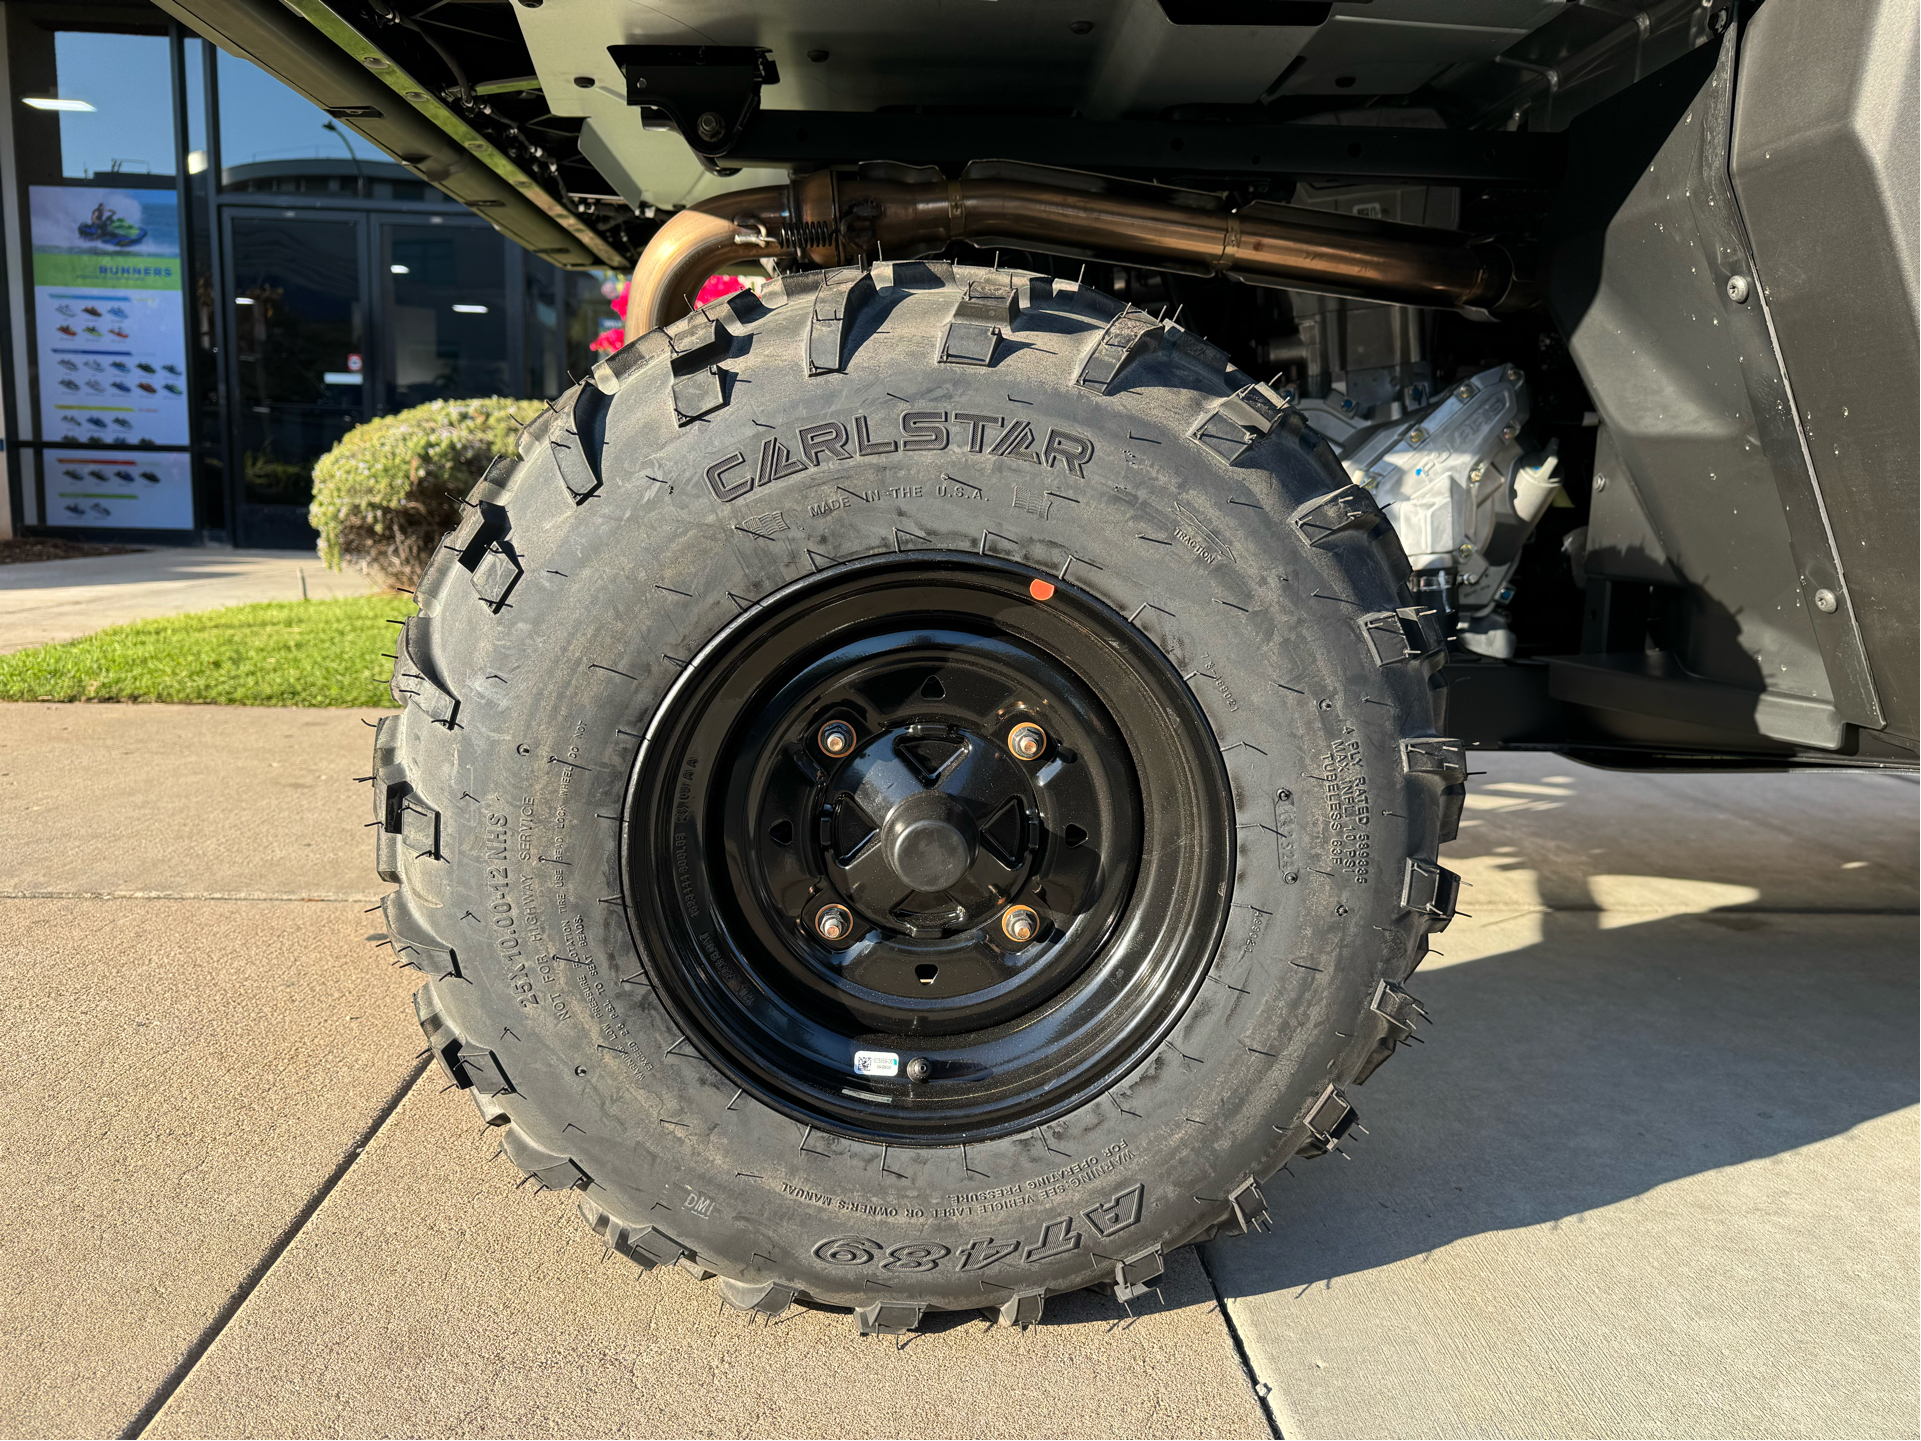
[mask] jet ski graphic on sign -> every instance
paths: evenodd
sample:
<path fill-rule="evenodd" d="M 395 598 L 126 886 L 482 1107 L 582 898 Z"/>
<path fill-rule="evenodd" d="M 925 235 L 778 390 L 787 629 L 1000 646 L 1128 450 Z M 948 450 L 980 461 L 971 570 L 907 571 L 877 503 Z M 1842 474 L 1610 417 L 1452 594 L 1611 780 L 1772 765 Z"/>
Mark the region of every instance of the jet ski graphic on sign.
<path fill-rule="evenodd" d="M 130 247 L 140 242 L 148 233 L 147 229 L 123 218 L 103 202 L 95 206 L 88 221 L 78 226 L 77 230 L 82 239 L 121 248 Z"/>

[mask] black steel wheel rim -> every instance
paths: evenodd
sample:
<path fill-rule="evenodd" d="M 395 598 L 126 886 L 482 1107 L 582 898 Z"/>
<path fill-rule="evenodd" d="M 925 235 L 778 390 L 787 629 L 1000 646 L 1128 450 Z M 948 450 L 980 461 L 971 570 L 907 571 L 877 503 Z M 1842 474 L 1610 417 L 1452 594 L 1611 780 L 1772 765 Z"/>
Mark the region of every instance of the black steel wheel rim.
<path fill-rule="evenodd" d="M 649 723 L 630 781 L 624 831 L 627 911 L 649 982 L 689 1042 L 739 1086 L 798 1119 L 830 1131 L 911 1145 L 981 1139 L 1046 1122 L 1114 1086 L 1164 1038 L 1201 982 L 1225 921 L 1234 845 L 1232 800 L 1216 741 L 1191 693 L 1158 649 L 1120 614 L 1081 590 L 1022 566 L 978 557 L 924 552 L 846 564 L 784 588 L 736 618 L 687 665 Z"/>

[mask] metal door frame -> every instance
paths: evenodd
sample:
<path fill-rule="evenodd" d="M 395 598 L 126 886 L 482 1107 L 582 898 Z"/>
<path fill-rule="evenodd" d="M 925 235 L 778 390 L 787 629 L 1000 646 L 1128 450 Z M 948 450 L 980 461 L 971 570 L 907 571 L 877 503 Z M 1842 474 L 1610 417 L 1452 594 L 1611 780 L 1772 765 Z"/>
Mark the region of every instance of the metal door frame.
<path fill-rule="evenodd" d="M 361 423 L 385 412 L 378 406 L 388 379 L 385 289 L 382 284 L 380 227 L 387 223 L 430 224 L 438 217 L 449 228 L 483 231 L 509 247 L 503 272 L 509 391 L 518 393 L 525 378 L 519 252 L 483 221 L 469 214 L 446 214 L 439 209 L 378 202 L 349 203 L 290 196 L 291 203 L 270 203 L 247 191 L 216 197 L 218 271 L 225 298 L 218 307 L 226 328 L 218 368 L 223 395 L 229 398 L 224 429 L 227 457 L 225 488 L 231 535 L 236 546 L 249 546 L 244 511 L 244 450 L 240 433 L 246 408 L 240 404 L 238 347 L 229 309 L 235 290 L 233 224 L 236 218 L 353 223 L 357 227 L 363 328 L 363 373 Z"/>

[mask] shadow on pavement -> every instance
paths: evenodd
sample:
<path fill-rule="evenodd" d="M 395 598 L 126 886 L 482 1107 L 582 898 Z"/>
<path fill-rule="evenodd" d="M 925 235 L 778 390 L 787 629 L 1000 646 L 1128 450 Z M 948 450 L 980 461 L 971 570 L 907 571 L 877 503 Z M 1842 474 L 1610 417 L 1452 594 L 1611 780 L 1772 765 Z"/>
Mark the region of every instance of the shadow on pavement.
<path fill-rule="evenodd" d="M 1438 942 L 1500 947 L 1500 930 L 1536 937 L 1479 959 L 1431 962 L 1408 983 L 1435 1018 L 1423 1047 L 1407 1047 L 1352 1096 L 1370 1133 L 1350 1136 L 1351 1160 L 1296 1161 L 1266 1186 L 1275 1232 L 1215 1243 L 1224 1293 L 1238 1296 L 1315 1285 L 1417 1256 L 1479 1233 L 1564 1221 L 1677 1180 L 1808 1146 L 1917 1101 L 1915 926 L 1913 917 L 1761 914 L 1739 910 L 1625 923 L 1602 912 L 1531 913 Z"/>
<path fill-rule="evenodd" d="M 1902 773 L 1830 772 L 1719 774 L 1606 773 L 1546 755 L 1478 753 L 1459 838 L 1444 848 L 1443 860 L 1473 883 L 1463 895 L 1464 910 L 1486 912 L 1496 907 L 1563 910 L 1722 911 L 1729 909 L 1913 913 L 1917 906 L 1917 778 Z"/>

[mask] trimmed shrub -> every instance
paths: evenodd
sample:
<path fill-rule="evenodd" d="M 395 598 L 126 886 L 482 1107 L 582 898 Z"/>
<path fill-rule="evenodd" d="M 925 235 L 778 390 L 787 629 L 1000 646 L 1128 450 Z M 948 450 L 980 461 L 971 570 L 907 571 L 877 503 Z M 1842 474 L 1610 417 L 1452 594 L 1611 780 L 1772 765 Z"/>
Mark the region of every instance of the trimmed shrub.
<path fill-rule="evenodd" d="M 544 401 L 491 398 L 453 401 L 438 400 L 357 426 L 314 466 L 309 521 L 320 534 L 319 555 L 332 570 L 349 563 L 394 587 L 413 588 L 443 535 L 457 523 L 462 500 L 497 456 L 512 454 L 521 427 L 544 410 Z"/>

